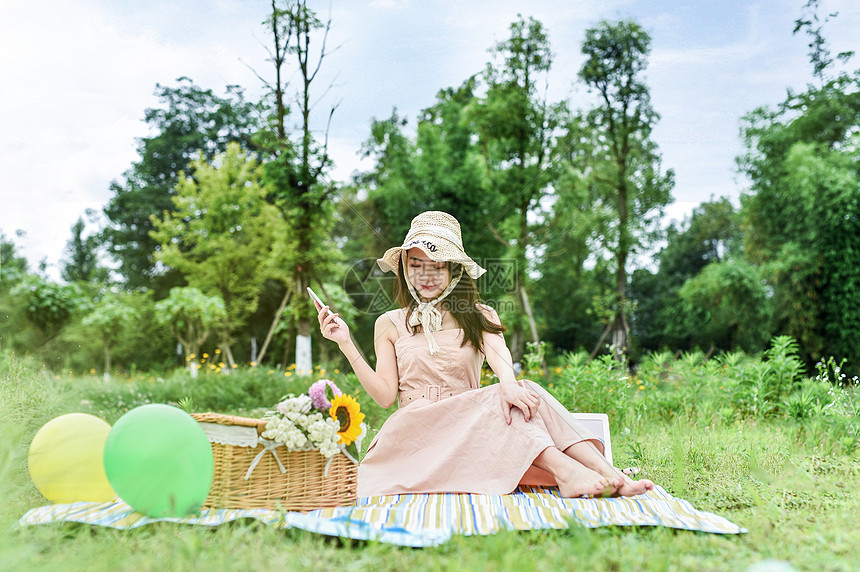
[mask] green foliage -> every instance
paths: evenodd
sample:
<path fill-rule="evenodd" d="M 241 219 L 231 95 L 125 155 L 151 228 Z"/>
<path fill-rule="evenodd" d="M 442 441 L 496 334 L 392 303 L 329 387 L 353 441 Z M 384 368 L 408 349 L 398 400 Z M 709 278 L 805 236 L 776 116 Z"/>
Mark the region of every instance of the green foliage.
<path fill-rule="evenodd" d="M 17 254 L 15 243 L 7 238 L 0 228 L 0 289 L 4 290 L 8 290 L 10 286 L 22 279 L 27 274 L 27 263 L 26 258 Z"/>
<path fill-rule="evenodd" d="M 533 283 L 533 296 L 535 312 L 544 325 L 542 337 L 558 348 L 571 349 L 584 347 L 590 350 L 598 340 L 607 321 L 611 320 L 614 313 L 614 305 L 607 316 L 601 310 L 606 304 L 601 304 L 613 290 L 611 271 L 605 259 L 592 257 L 593 249 L 598 242 L 601 225 L 601 210 L 592 207 L 587 187 L 578 183 L 578 174 L 572 162 L 565 160 L 558 164 L 557 197 L 547 224 L 542 230 L 543 254 L 535 264 L 541 278 Z M 586 267 L 586 261 L 595 262 L 592 267 Z"/>
<path fill-rule="evenodd" d="M 740 167 L 752 182 L 751 192 L 742 197 L 743 215 L 749 228 L 745 241 L 745 252 L 753 263 L 760 264 L 773 290 L 778 329 L 800 340 L 805 359 L 811 363 L 828 354 L 851 360 L 848 365 L 856 371 L 859 366 L 853 362 L 859 323 L 855 309 L 860 303 L 860 241 L 860 197 L 857 193 L 860 177 L 855 131 L 860 123 L 860 72 L 849 76 L 844 74 L 799 94 L 792 94 L 775 109 L 761 108 L 747 115 L 743 131 L 748 152 L 738 159 Z"/>
<path fill-rule="evenodd" d="M 98 336 L 109 341 L 114 340 L 121 336 L 122 331 L 129 327 L 139 319 L 139 314 L 126 300 L 131 297 L 107 292 L 102 298 L 82 320 L 82 324 L 86 327 L 90 327 L 96 332 Z"/>
<path fill-rule="evenodd" d="M 561 402 L 573 411 L 606 413 L 610 418 L 614 428 L 627 425 L 630 415 L 631 393 L 635 391 L 632 381 L 623 364 L 618 363 L 611 355 L 599 356 L 595 361 L 590 361 L 585 353 L 571 353 L 566 356 L 566 362 L 557 382 L 553 382 L 551 390 Z"/>
<path fill-rule="evenodd" d="M 669 351 L 646 354 L 632 373 L 607 354 L 590 362 L 586 354 L 568 354 L 561 371 L 551 378 L 550 389 L 570 410 L 606 412 L 614 434 L 625 428 L 642 427 L 644 431 L 655 421 L 690 422 L 712 427 L 730 425 L 749 419 L 787 418 L 796 424 L 797 433 L 806 445 L 815 447 L 823 454 L 841 453 L 848 454 L 860 447 L 856 426 L 860 416 L 859 378 L 847 379 L 833 359 L 819 364 L 819 375 L 814 378 L 805 377 L 797 341 L 782 335 L 774 339 L 761 358 L 752 358 L 740 353 L 725 353 L 712 360 L 697 351 L 682 354 L 678 360 Z M 833 381 L 846 383 L 848 387 L 841 387 Z"/>
<path fill-rule="evenodd" d="M 260 184 L 261 171 L 257 162 L 247 156 L 237 144 L 230 144 L 224 154 L 216 156 L 212 164 L 205 163 L 202 158 L 191 163 L 194 176 L 184 177 L 178 182 L 172 210 L 153 220 L 152 236 L 161 245 L 155 259 L 182 272 L 190 285 L 209 295 L 219 296 L 224 302 L 228 331 L 240 328 L 256 307 L 258 297 L 266 279 L 274 274 L 276 247 L 283 248 L 287 241 L 287 230 L 276 209 L 264 200 L 264 191 Z"/>
<path fill-rule="evenodd" d="M 697 275 L 686 282 L 677 292 L 683 314 L 681 324 L 675 325 L 677 337 L 687 336 L 693 344 L 701 347 L 709 343 L 727 349 L 738 347 L 747 351 L 757 351 L 763 347 L 770 335 L 770 301 L 758 269 L 742 260 L 730 260 L 709 264 Z"/>
<path fill-rule="evenodd" d="M 94 333 L 98 338 L 102 340 L 105 353 L 105 365 L 104 370 L 106 375 L 110 375 L 111 365 L 110 351 L 132 326 L 140 322 L 141 314 L 131 304 L 132 295 L 123 296 L 108 292 L 81 321 L 81 325 Z"/>
<path fill-rule="evenodd" d="M 94 235 L 84 236 L 85 224 L 81 216 L 72 227 L 72 238 L 66 243 L 65 258 L 61 274 L 62 278 L 68 282 L 78 282 L 87 283 L 96 281 L 105 282 L 108 274 L 107 269 L 101 267 L 99 263 L 99 250 L 101 245 L 100 236 Z M 92 215 L 92 211 L 87 211 Z"/>
<path fill-rule="evenodd" d="M 666 244 L 655 257 L 659 266 L 656 274 L 644 268 L 634 271 L 631 283 L 631 297 L 635 302 L 632 331 L 637 341 L 645 351 L 666 347 L 688 348 L 700 345 L 707 347 L 711 344 L 726 351 L 739 344 L 728 328 L 718 329 L 707 337 L 701 329 L 701 316 L 710 312 L 710 306 L 719 304 L 707 299 L 708 308 L 692 307 L 678 295 L 685 283 L 696 278 L 709 264 L 741 259 L 743 254 L 741 246 L 743 236 L 738 213 L 728 199 L 724 197 L 700 204 L 680 225 L 671 224 L 667 230 Z M 770 322 L 754 325 L 742 324 L 743 329 L 765 328 Z M 740 274 L 753 274 L 757 271 L 752 268 L 734 268 Z M 755 347 L 747 345 L 746 349 L 760 350 L 763 346 L 763 342 Z M 767 308 L 756 308 L 756 312 L 767 312 Z M 703 284 L 697 284 L 691 290 L 699 290 Z M 729 296 L 737 298 L 740 293 L 732 292 Z"/>
<path fill-rule="evenodd" d="M 551 191 L 550 178 L 546 174 L 552 170 L 551 142 L 558 128 L 564 104 L 549 104 L 546 93 L 552 61 L 549 39 L 542 23 L 531 17 L 526 19 L 521 16 L 509 26 L 510 36 L 491 48 L 492 61 L 488 63 L 483 75 L 487 94 L 474 106 L 470 116 L 475 126 L 478 148 L 481 153 L 488 177 L 487 191 L 496 196 L 489 201 L 491 211 L 480 228 L 510 247 L 506 254 L 513 276 L 506 301 L 512 302 L 510 311 L 501 315 L 510 333 L 510 345 L 515 361 L 520 361 L 523 355 L 525 320 L 529 309 L 522 293 L 530 291 L 528 249 L 537 246 L 535 236 L 541 226 L 530 223 L 530 216 L 540 220 L 543 216 L 540 200 Z"/>
<path fill-rule="evenodd" d="M 804 14 L 795 21 L 794 34 L 802 30 L 809 37 L 808 52 L 810 62 L 813 68 L 813 74 L 820 82 L 825 83 L 828 68 L 837 60 L 845 63 L 854 55 L 853 51 L 842 52 L 833 57 L 823 33 L 823 26 L 832 18 L 838 16 L 838 12 L 830 14 L 821 20 L 818 15 L 820 0 L 807 0 L 804 6 Z"/>
<path fill-rule="evenodd" d="M 176 569 L 229 569 L 241 560 L 243 567 L 261 568 L 276 562 L 301 570 L 318 570 L 321 564 L 346 570 L 369 566 L 379 570 L 448 569 L 455 554 L 459 569 L 535 569 L 576 567 L 590 570 L 743 569 L 767 557 L 786 560 L 799 569 L 851 570 L 855 562 L 854 524 L 860 505 L 850 485 L 860 476 L 860 464 L 840 440 L 856 439 L 858 397 L 853 382 L 829 397 L 843 412 L 854 406 L 853 417 L 774 418 L 722 421 L 716 418 L 707 426 L 681 411 L 668 422 L 641 407 L 643 418 L 612 427 L 615 460 L 619 466 L 640 465 L 645 475 L 701 510 L 714 511 L 751 531 L 742 537 L 684 533 L 658 527 L 616 527 L 535 531 L 503 531 L 491 536 L 456 537 L 441 547 L 413 550 L 372 542 L 333 543 L 324 536 L 245 523 L 228 524 L 211 530 L 165 523 L 123 532 L 100 527 L 54 526 L 13 527 L 25 510 L 45 503 L 26 475 L 26 445 L 41 425 L 60 414 L 77 411 L 94 413 L 113 423 L 129 407 L 149 402 L 184 403 L 194 410 L 254 415 L 288 392 L 303 392 L 316 377 L 296 379 L 276 370 L 242 369 L 225 384 L 221 376 L 203 374 L 194 382 L 182 371 L 160 378 L 145 373 L 106 383 L 92 376 L 71 378 L 50 375 L 35 362 L 0 353 L 0 475 L 5 483 L 0 496 L 0 559 L 15 570 L 46 567 L 79 569 L 156 568 L 167 562 Z M 700 396 L 710 396 L 712 387 L 720 400 L 719 384 L 736 369 L 756 363 L 757 359 L 728 353 L 715 360 L 705 360 L 701 353 L 691 353 L 676 362 L 670 353 L 649 354 L 637 372 L 647 389 L 628 389 L 632 399 L 642 399 L 650 393 L 678 392 L 688 378 L 703 386 Z M 374 407 L 363 391 L 357 396 L 372 428 L 377 428 L 390 412 Z M 837 362 L 826 363 L 816 384 L 826 383 L 842 375 Z M 625 377 L 612 361 L 591 370 L 599 375 Z M 350 394 L 359 387 L 352 375 L 335 378 L 340 387 Z M 663 376 L 664 388 L 649 385 Z M 787 542 L 793 547 L 790 555 L 782 549 Z"/>
<path fill-rule="evenodd" d="M 78 285 L 74 284 L 65 285 L 52 282 L 30 275 L 26 280 L 17 286 L 14 293 L 23 294 L 25 302 L 25 311 L 27 319 L 39 329 L 45 337 L 44 342 L 58 335 L 61 328 L 69 322 L 74 313 L 86 307 L 88 303 L 83 291 Z"/>
<path fill-rule="evenodd" d="M 26 320 L 24 309 L 25 299 L 28 295 L 27 290 L 18 287 L 27 275 L 27 262 L 25 258 L 17 254 L 15 243 L 7 239 L 6 235 L 0 229 L 0 315 L 4 319 L 0 319 L 0 347 L 7 349 L 11 347 L 18 347 L 18 341 L 23 347 L 27 342 L 22 339 L 28 336 L 28 330 L 33 328 Z"/>
<path fill-rule="evenodd" d="M 283 246 L 278 262 L 279 278 L 286 284 L 294 285 L 294 291 L 300 294 L 291 298 L 289 315 L 297 320 L 297 335 L 310 337 L 312 320 L 315 314 L 303 295 L 306 288 L 337 273 L 341 253 L 332 239 L 335 187 L 326 180 L 333 163 L 328 152 L 328 135 L 321 142 L 311 129 L 314 96 L 312 86 L 328 52 L 325 48 L 330 22 L 324 24 L 304 0 L 271 3 L 271 12 L 264 25 L 271 39 L 270 60 L 274 67 L 274 81 L 266 83 L 272 94 L 268 102 L 270 109 L 266 129 L 262 130 L 257 140 L 268 155 L 263 165 L 263 181 L 267 200 L 279 210 L 282 220 L 289 226 L 293 240 Z M 286 99 L 287 74 L 283 68 L 290 60 L 295 66 L 293 73 L 300 76 L 292 110 Z M 294 108 L 296 112 L 296 129 L 290 130 L 286 120 Z M 336 111 L 333 107 L 328 114 L 329 122 Z M 311 45 L 320 47 L 315 53 Z"/>
<path fill-rule="evenodd" d="M 540 342 L 528 342 L 525 344 L 527 349 L 524 358 L 525 371 L 530 375 L 538 375 L 542 374 L 542 368 L 544 363 L 546 363 L 546 355 L 548 348 L 548 344 L 542 341 Z"/>
<path fill-rule="evenodd" d="M 191 359 L 199 354 L 199 347 L 207 338 L 212 328 L 222 323 L 228 317 L 223 300 L 216 296 L 207 296 L 197 288 L 189 287 L 179 287 L 171 289 L 169 296 L 155 304 L 155 318 L 160 324 L 170 325 L 176 338 L 183 346 L 185 350 L 185 355 Z"/>
<path fill-rule="evenodd" d="M 155 134 L 141 139 L 138 148 L 139 160 L 123 175 L 123 181 L 112 183 L 113 196 L 103 211 L 110 223 L 103 233 L 109 251 L 119 263 L 118 273 L 124 278 L 126 286 L 131 289 L 154 287 L 165 289 L 178 282 L 177 276 L 163 275 L 157 267 L 154 256 L 159 244 L 149 234 L 152 229 L 151 217 L 172 209 L 171 198 L 182 171 L 187 171 L 190 162 L 202 156 L 206 162 L 225 151 L 228 143 L 235 142 L 247 148 L 260 120 L 259 106 L 245 101 L 242 90 L 232 85 L 224 98 L 196 85 L 187 77 L 178 78 L 175 88 L 156 84 L 155 93 L 161 106 L 145 110 L 144 119 Z"/>

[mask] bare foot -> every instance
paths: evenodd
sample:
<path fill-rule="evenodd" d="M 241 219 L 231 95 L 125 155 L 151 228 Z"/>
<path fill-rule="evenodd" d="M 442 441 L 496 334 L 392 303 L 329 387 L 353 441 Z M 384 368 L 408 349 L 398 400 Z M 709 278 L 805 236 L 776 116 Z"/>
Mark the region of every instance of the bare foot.
<path fill-rule="evenodd" d="M 570 469 L 555 477 L 562 497 L 571 498 L 577 498 L 585 496 L 610 496 L 617 493 L 618 487 L 612 484 L 609 479 L 577 462 L 569 464 Z"/>
<path fill-rule="evenodd" d="M 634 496 L 646 493 L 648 491 L 654 489 L 654 483 L 647 479 L 633 480 L 623 474 L 624 483 L 616 491 L 616 496 Z"/>
<path fill-rule="evenodd" d="M 596 468 L 596 471 L 609 481 L 615 489 L 613 496 L 619 497 L 634 496 L 642 494 L 654 488 L 654 483 L 648 479 L 634 480 L 627 476 L 627 470 L 622 470 L 605 463 Z"/>

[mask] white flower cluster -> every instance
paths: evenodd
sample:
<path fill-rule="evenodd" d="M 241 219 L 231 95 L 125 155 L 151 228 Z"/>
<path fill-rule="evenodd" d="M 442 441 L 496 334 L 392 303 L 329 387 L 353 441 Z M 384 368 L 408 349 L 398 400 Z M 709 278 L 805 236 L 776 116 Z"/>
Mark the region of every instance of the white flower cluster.
<path fill-rule="evenodd" d="M 324 457 L 331 458 L 340 448 L 338 444 L 338 435 L 339 425 L 336 420 L 318 411 L 312 411 L 312 400 L 306 393 L 296 397 L 289 397 L 278 404 L 277 411 L 267 413 L 263 418 L 267 423 L 261 437 L 283 445 L 290 451 L 318 449 Z"/>

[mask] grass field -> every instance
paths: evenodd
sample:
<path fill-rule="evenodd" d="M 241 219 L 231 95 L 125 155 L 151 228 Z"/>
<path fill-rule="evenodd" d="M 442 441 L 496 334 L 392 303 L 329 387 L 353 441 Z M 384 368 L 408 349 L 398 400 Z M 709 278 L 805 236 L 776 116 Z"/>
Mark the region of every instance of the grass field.
<path fill-rule="evenodd" d="M 543 383 L 562 396 L 577 395 L 581 402 L 599 385 L 616 400 L 585 405 L 614 413 L 613 444 L 617 464 L 642 466 L 647 476 L 700 509 L 715 512 L 750 530 L 747 535 L 723 536 L 659 528 L 622 527 L 502 533 L 485 537 L 458 537 L 438 548 L 407 549 L 371 542 L 342 541 L 299 531 L 275 530 L 250 521 L 210 529 L 161 523 L 126 532 L 72 524 L 16 528 L 14 524 L 27 509 L 46 503 L 28 479 L 26 464 L 27 447 L 40 426 L 57 415 L 78 411 L 94 413 L 112 423 L 126 410 L 145 402 L 173 402 L 190 398 L 196 409 L 253 414 L 255 409 L 270 407 L 284 392 L 304 390 L 310 382 L 269 370 L 241 372 L 232 376 L 209 375 L 192 382 L 182 370 L 165 379 L 145 375 L 105 382 L 95 376 L 55 375 L 25 360 L 3 355 L 0 359 L 0 471 L 4 485 L 0 497 L 0 570 L 405 570 L 743 570 L 765 559 L 783 560 L 798 570 L 858 570 L 860 496 L 854 491 L 860 472 L 856 455 L 857 395 L 854 386 L 810 401 L 808 414 L 792 414 L 789 405 L 799 393 L 824 382 L 792 374 L 788 387 L 773 389 L 783 382 L 776 357 L 709 360 L 687 356 L 671 363 L 659 355 L 632 375 L 599 362 L 586 363 L 574 355 Z M 758 383 L 757 414 L 751 414 L 739 388 L 761 364 L 771 363 L 771 377 Z M 370 425 L 377 428 L 387 413 L 360 397 Z M 338 376 L 338 384 L 349 390 L 357 388 L 353 377 Z"/>

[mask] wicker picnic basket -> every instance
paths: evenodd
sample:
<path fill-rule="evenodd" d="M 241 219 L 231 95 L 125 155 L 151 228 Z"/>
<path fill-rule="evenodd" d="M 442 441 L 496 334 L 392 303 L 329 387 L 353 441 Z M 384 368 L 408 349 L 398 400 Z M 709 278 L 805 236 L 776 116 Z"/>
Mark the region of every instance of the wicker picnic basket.
<path fill-rule="evenodd" d="M 200 423 L 209 438 L 214 458 L 214 474 L 212 488 L 203 506 L 215 508 L 254 508 L 281 509 L 287 511 L 309 511 L 314 509 L 350 505 L 356 500 L 357 464 L 341 452 L 336 453 L 330 460 L 321 455 L 318 450 L 289 451 L 282 445 L 262 442 L 259 438 L 267 423 L 263 420 L 211 413 L 198 413 L 191 416 Z"/>

